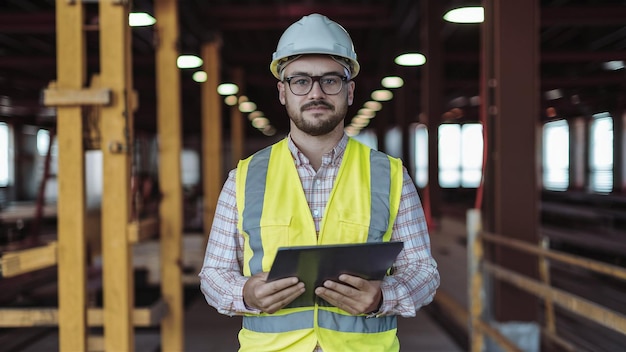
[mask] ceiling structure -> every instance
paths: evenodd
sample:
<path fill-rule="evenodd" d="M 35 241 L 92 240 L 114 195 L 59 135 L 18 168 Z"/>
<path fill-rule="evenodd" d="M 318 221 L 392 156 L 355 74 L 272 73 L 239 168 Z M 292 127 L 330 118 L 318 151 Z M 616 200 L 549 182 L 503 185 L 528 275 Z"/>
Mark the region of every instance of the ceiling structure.
<path fill-rule="evenodd" d="M 218 38 L 221 42 L 221 81 L 232 81 L 235 70 L 242 70 L 245 84 L 241 89 L 266 115 L 280 133 L 288 130 L 287 117 L 277 98 L 276 83 L 268 68 L 271 56 L 284 29 L 304 15 L 317 12 L 325 15 L 343 25 L 352 36 L 362 70 L 356 79 L 357 89 L 354 105 L 348 113 L 347 122 L 370 97 L 371 91 L 381 88 L 381 79 L 388 75 L 400 75 L 404 80 L 405 107 L 402 112 L 385 113 L 386 105 L 376 118 L 384 118 L 392 125 L 395 114 L 402 113 L 415 122 L 420 110 L 420 72 L 427 67 L 401 67 L 392 62 L 396 55 L 410 51 L 420 51 L 422 12 L 420 2 L 425 0 L 296 0 L 180 0 L 180 54 L 199 54 L 203 43 Z M 626 76 L 624 69 L 608 70 L 602 66 L 605 61 L 626 60 L 626 0 L 540 0 L 541 7 L 539 39 L 541 93 L 560 88 L 561 98 L 549 102 L 542 93 L 542 110 L 537 118 L 545 118 L 545 107 L 555 106 L 558 116 L 574 116 L 621 108 L 626 104 Z M 41 105 L 41 92 L 56 75 L 55 23 L 54 0 L 2 0 L 0 4 L 0 118 L 21 119 L 28 122 L 51 121 L 54 113 Z M 445 23 L 440 38 L 443 46 L 445 111 L 458 101 L 470 101 L 456 98 L 477 96 L 479 88 L 480 25 Z M 139 95 L 140 105 L 135 115 L 136 129 L 154 131 L 156 119 L 154 81 L 155 32 L 153 27 L 136 27 L 132 29 L 134 86 Z M 194 70 L 186 69 L 181 71 L 184 134 L 193 133 L 200 127 L 200 85 L 192 80 Z M 86 10 L 89 74 L 98 73 L 98 17 L 96 1 L 90 0 Z M 132 10 L 153 14 L 153 0 L 133 0 Z M 458 7 L 463 1 L 443 0 L 444 8 Z M 251 136 L 263 136 L 249 125 L 246 132 Z M 224 127 L 228 128 L 228 107 L 224 104 Z M 468 118 L 475 118 L 477 114 L 467 113 Z"/>

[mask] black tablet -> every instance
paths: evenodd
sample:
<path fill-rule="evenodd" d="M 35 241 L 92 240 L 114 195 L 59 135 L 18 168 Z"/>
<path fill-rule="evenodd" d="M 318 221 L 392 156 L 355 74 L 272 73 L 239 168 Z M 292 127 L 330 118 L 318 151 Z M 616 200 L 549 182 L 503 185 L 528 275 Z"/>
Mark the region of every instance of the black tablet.
<path fill-rule="evenodd" d="M 322 285 L 325 280 L 333 280 L 338 281 L 338 277 L 344 273 L 370 280 L 382 280 L 388 270 L 393 264 L 397 256 L 403 248 L 403 242 L 382 242 L 357 244 L 323 245 L 291 247 L 280 247 L 278 251 L 268 276 L 268 281 L 294 276 L 299 278 L 305 284 L 306 292 L 288 306 L 290 307 L 307 306 L 315 304 L 316 297 L 314 293 L 315 288 Z"/>

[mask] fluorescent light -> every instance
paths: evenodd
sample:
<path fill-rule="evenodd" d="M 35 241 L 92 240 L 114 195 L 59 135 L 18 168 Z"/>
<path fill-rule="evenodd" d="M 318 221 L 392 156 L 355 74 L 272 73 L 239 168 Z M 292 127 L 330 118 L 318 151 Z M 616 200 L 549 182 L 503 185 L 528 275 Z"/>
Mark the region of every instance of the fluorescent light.
<path fill-rule="evenodd" d="M 403 86 L 404 82 L 402 78 L 397 76 L 389 76 L 382 79 L 381 83 L 383 87 L 391 89 L 395 88 L 399 88 Z"/>
<path fill-rule="evenodd" d="M 264 117 L 264 113 L 258 110 L 252 112 L 248 115 L 248 119 L 252 121 L 253 120 L 256 118 L 263 117 Z"/>
<path fill-rule="evenodd" d="M 373 100 L 380 101 L 388 101 L 392 99 L 393 98 L 393 94 L 391 91 L 387 90 L 376 90 L 371 93 L 371 97 Z"/>
<path fill-rule="evenodd" d="M 224 100 L 225 104 L 229 106 L 233 106 L 237 105 L 238 100 L 236 95 L 231 95 L 224 98 Z"/>
<path fill-rule="evenodd" d="M 196 68 L 202 66 L 203 62 L 203 61 L 200 57 L 193 55 L 180 55 L 177 60 L 177 67 L 182 69 L 189 68 Z"/>
<path fill-rule="evenodd" d="M 544 94 L 545 99 L 550 100 L 555 100 L 563 97 L 563 92 L 559 89 L 554 89 L 552 90 L 546 91 Z"/>
<path fill-rule="evenodd" d="M 268 136 L 272 136 L 277 132 L 274 126 L 268 124 L 267 126 L 266 126 L 261 130 L 264 135 Z"/>
<path fill-rule="evenodd" d="M 404 66 L 418 66 L 423 65 L 426 61 L 426 57 L 423 55 L 419 53 L 407 53 L 397 56 L 394 60 L 394 62 L 399 65 Z"/>
<path fill-rule="evenodd" d="M 374 111 L 379 111 L 382 109 L 382 105 L 380 102 L 371 100 L 364 103 L 364 107 L 367 108 L 368 108 Z"/>
<path fill-rule="evenodd" d="M 483 7 L 477 6 L 472 6 L 468 7 L 464 7 L 451 10 L 446 13 L 443 17 L 445 21 L 456 23 L 482 23 L 484 20 L 484 11 Z"/>
<path fill-rule="evenodd" d="M 369 118 L 374 118 L 376 114 L 377 113 L 373 110 L 369 108 L 361 108 L 357 113 L 358 115 L 363 116 Z"/>
<path fill-rule="evenodd" d="M 251 121 L 253 127 L 254 127 L 258 129 L 262 129 L 268 125 L 269 125 L 269 121 L 267 118 L 263 117 L 258 117 Z"/>
<path fill-rule="evenodd" d="M 219 85 L 218 84 L 217 90 L 218 94 L 226 96 L 227 95 L 233 95 L 238 93 L 239 89 L 237 85 L 232 83 L 223 83 Z"/>
<path fill-rule="evenodd" d="M 193 74 L 192 78 L 195 82 L 202 83 L 206 81 L 208 77 L 206 72 L 204 71 L 198 71 Z"/>
<path fill-rule="evenodd" d="M 256 110 L 257 106 L 254 102 L 248 101 L 244 101 L 246 102 L 241 102 L 239 105 L 239 110 L 244 113 L 248 113 L 252 112 Z"/>
<path fill-rule="evenodd" d="M 138 13 L 130 13 L 129 16 L 129 24 L 131 27 L 150 26 L 156 23 L 156 19 L 147 13 L 140 12 Z"/>
<path fill-rule="evenodd" d="M 613 60 L 615 61 L 611 61 L 605 62 L 603 63 L 603 67 L 607 70 L 617 70 L 621 69 L 625 67 L 625 62 L 621 60 Z"/>

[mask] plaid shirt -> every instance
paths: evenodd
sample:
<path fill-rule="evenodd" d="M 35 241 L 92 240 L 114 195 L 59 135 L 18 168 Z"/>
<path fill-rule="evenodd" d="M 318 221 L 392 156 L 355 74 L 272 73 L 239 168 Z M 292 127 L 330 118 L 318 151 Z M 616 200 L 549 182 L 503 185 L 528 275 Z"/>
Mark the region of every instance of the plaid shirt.
<path fill-rule="evenodd" d="M 431 257 L 429 237 L 423 210 L 416 188 L 407 171 L 403 169 L 404 179 L 399 209 L 393 228 L 391 241 L 404 241 L 404 248 L 394 263 L 394 275 L 385 277 L 381 285 L 383 300 L 379 314 L 412 317 L 420 307 L 431 302 L 439 283 L 439 276 L 435 260 Z M 245 306 L 243 299 L 243 287 L 247 279 L 242 275 L 244 238 L 237 228 L 238 217 L 235 186 L 236 171 L 231 170 L 219 198 L 208 242 L 203 266 L 199 275 L 201 289 L 208 303 L 224 315 L 235 315 L 260 312 Z M 288 144 L 306 196 L 318 234 L 323 214 L 349 139 L 345 134 L 335 148 L 323 156 L 321 168 L 316 172 L 305 155 L 301 153 L 290 138 Z"/>

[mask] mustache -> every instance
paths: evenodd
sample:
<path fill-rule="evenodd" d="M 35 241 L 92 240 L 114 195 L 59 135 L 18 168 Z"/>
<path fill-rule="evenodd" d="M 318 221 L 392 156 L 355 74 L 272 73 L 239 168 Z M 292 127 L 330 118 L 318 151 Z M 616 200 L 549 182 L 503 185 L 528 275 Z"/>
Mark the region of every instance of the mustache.
<path fill-rule="evenodd" d="M 314 101 L 305 104 L 301 107 L 301 111 L 302 111 L 309 108 L 317 106 L 324 106 L 332 110 L 334 110 L 334 106 L 331 104 L 327 102 L 323 101 Z"/>

